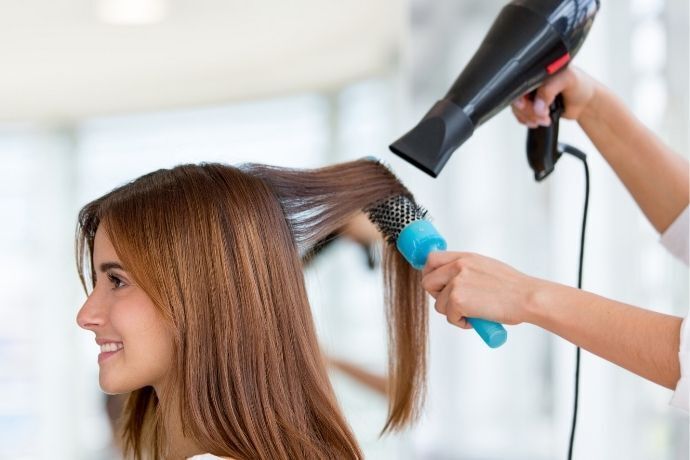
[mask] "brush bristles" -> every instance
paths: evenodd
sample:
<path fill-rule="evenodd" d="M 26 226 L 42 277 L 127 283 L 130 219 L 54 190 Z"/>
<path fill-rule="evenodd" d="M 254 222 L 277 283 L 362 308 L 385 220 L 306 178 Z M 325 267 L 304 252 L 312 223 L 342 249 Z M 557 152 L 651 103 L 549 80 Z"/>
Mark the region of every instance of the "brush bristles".
<path fill-rule="evenodd" d="M 375 204 L 365 210 L 369 218 L 378 228 L 389 243 L 395 244 L 402 230 L 410 223 L 419 220 L 425 219 L 427 215 L 427 211 L 412 200 L 405 196 L 395 196 Z"/>

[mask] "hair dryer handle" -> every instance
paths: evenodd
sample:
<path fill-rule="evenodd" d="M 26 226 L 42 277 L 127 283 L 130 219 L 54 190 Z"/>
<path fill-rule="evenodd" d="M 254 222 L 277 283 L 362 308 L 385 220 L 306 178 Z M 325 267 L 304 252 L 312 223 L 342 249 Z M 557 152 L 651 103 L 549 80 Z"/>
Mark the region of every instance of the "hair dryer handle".
<path fill-rule="evenodd" d="M 533 128 L 528 130 L 527 145 L 527 151 L 528 161 L 534 172 L 535 180 L 540 181 L 547 177 L 553 170 L 556 163 L 561 155 L 558 145 L 559 121 L 562 114 L 565 108 L 562 95 L 558 94 L 550 107 L 549 114 L 551 122 L 549 126 Z M 529 97 L 534 98 L 534 92 Z"/>

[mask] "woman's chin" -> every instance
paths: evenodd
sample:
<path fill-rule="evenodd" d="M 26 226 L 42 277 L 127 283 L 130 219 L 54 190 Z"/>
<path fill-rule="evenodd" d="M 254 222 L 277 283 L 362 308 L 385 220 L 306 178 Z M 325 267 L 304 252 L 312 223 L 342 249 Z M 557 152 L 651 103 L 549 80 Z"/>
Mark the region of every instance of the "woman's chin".
<path fill-rule="evenodd" d="M 128 393 L 136 389 L 131 385 L 127 385 L 126 382 L 115 381 L 112 379 L 108 378 L 101 373 L 99 377 L 99 384 L 101 389 L 103 393 L 110 395 L 114 395 Z"/>

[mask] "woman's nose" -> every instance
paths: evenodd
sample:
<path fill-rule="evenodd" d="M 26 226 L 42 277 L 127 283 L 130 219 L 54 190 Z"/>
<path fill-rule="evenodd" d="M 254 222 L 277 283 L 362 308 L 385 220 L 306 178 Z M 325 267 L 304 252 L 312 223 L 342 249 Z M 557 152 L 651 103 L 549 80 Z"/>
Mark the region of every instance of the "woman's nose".
<path fill-rule="evenodd" d="M 77 319 L 77 323 L 82 329 L 93 330 L 104 324 L 105 316 L 105 309 L 101 307 L 101 303 L 96 296 L 94 291 L 89 296 L 78 312 L 76 319 Z"/>

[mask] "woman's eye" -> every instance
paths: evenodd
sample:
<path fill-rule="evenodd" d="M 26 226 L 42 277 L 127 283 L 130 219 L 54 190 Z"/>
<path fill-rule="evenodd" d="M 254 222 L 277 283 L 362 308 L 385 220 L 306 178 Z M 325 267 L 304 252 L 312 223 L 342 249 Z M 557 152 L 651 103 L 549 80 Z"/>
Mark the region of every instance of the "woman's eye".
<path fill-rule="evenodd" d="M 123 281 L 121 279 L 114 275 L 108 272 L 107 276 L 109 280 L 112 284 L 113 285 L 113 289 L 117 289 L 123 287 L 124 285 Z"/>

